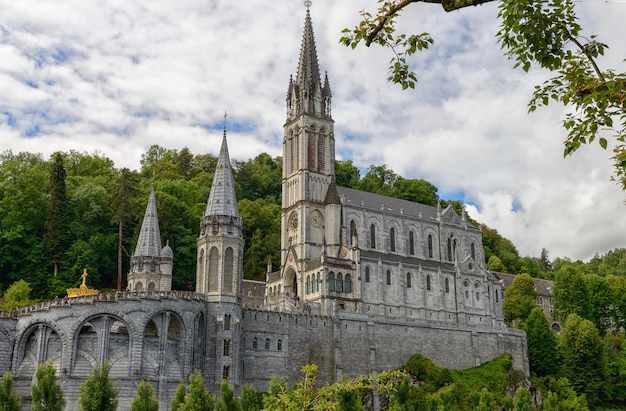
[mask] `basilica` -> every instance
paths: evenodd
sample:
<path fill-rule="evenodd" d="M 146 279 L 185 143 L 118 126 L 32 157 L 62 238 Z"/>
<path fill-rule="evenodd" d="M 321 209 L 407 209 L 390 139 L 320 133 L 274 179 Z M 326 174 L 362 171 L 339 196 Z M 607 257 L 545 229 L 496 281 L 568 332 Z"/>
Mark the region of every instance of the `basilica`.
<path fill-rule="evenodd" d="M 67 411 L 76 409 L 80 385 L 98 363 L 109 362 L 113 379 L 121 381 L 120 409 L 128 409 L 140 380 L 150 381 L 160 401 L 160 410 L 168 410 L 176 388 L 195 368 L 202 371 L 207 387 L 217 394 L 223 378 L 238 392 L 243 384 L 252 384 L 260 391 L 266 390 L 271 376 L 283 376 L 291 384 L 299 379 L 301 366 L 310 363 L 318 364 L 320 382 L 334 382 L 346 376 L 374 373 L 398 367 L 416 352 L 430 358 L 439 366 L 458 369 L 474 367 L 508 352 L 512 355 L 514 367 L 528 374 L 525 332 L 505 327 L 502 311 L 502 282 L 486 269 L 481 230 L 451 208 L 435 207 L 338 186 L 335 181 L 335 145 L 330 80 L 320 72 L 310 11 L 307 6 L 297 73 L 288 81 L 283 146 L 281 234 L 281 261 L 268 262 L 265 282 L 243 280 L 243 223 L 238 211 L 225 129 L 212 186 L 197 236 L 196 292 L 171 291 L 172 277 L 176 275 L 174 250 L 161 242 L 155 194 L 151 192 L 131 262 L 127 291 L 44 302 L 0 315 L 0 375 L 11 370 L 25 409 L 29 406 L 30 385 L 37 365 L 51 360 L 67 399 Z"/>

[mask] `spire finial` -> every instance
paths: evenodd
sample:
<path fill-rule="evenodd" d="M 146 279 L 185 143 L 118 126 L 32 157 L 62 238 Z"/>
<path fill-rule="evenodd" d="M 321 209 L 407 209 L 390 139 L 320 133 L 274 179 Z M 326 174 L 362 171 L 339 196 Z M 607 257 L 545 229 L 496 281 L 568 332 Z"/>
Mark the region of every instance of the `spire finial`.
<path fill-rule="evenodd" d="M 305 0 L 304 3 L 305 7 L 307 8 L 307 12 L 308 12 L 310 7 L 311 7 L 312 3 L 310 0 Z"/>
<path fill-rule="evenodd" d="M 227 116 L 227 112 L 225 109 L 224 118 L 224 137 L 226 137 L 226 126 Z"/>

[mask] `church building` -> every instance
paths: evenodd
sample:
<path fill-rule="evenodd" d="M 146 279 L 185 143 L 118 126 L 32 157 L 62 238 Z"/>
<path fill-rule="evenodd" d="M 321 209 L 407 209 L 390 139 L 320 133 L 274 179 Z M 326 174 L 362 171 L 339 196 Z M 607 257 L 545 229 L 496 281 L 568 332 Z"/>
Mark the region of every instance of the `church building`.
<path fill-rule="evenodd" d="M 335 145 L 329 76 L 320 72 L 308 1 L 296 77 L 288 80 L 283 146 L 281 234 L 281 261 L 268 262 L 266 282 L 243 280 L 243 237 L 225 128 L 214 178 L 197 238 L 196 292 L 171 290 L 172 276 L 176 275 L 175 253 L 169 245 L 162 246 L 154 190 L 150 194 L 138 241 L 132 256 L 127 290 L 44 302 L 10 312 L 0 312 L 0 375 L 11 370 L 25 410 L 30 408 L 30 386 L 38 363 L 52 362 L 67 400 L 66 410 L 77 410 L 80 386 L 93 368 L 107 360 L 113 378 L 120 383 L 120 409 L 129 409 L 140 381 L 149 381 L 159 399 L 160 410 L 168 411 L 177 386 L 197 368 L 202 372 L 206 386 L 215 394 L 224 378 L 239 393 L 243 384 L 253 384 L 259 392 L 267 390 L 271 376 L 282 376 L 290 384 L 299 380 L 302 365 L 317 364 L 320 383 L 397 368 L 418 352 L 443 367 L 461 369 L 473 367 L 507 353 L 512 355 L 514 368 L 529 374 L 525 332 L 505 327 L 502 309 L 502 282 L 486 269 L 481 230 L 451 208 L 435 207 L 337 186 L 335 179 Z"/>

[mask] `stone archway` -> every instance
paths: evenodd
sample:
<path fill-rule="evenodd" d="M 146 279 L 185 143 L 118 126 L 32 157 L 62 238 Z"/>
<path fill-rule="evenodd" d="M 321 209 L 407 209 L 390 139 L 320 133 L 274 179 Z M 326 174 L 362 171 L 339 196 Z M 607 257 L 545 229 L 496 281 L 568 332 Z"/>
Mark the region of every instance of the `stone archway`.
<path fill-rule="evenodd" d="M 293 267 L 289 267 L 285 274 L 283 286 L 283 290 L 285 294 L 285 296 L 288 292 L 290 296 L 294 295 L 298 295 L 297 274 Z"/>

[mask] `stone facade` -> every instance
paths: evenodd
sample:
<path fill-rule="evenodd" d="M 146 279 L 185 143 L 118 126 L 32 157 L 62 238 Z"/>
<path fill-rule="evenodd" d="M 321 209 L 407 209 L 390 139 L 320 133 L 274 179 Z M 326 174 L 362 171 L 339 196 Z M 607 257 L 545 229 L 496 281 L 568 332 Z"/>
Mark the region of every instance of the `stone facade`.
<path fill-rule="evenodd" d="M 302 365 L 317 363 L 321 383 L 366 373 L 376 373 L 403 365 L 413 353 L 422 353 L 440 366 L 458 369 L 476 366 L 507 352 L 513 355 L 514 367 L 528 373 L 525 333 L 504 326 L 501 303 L 502 283 L 486 270 L 480 230 L 450 208 L 433 207 L 336 186 L 334 170 L 334 121 L 331 115 L 331 92 L 327 75 L 321 83 L 310 15 L 307 9 L 297 77 L 289 82 L 284 142 L 281 265 L 276 271 L 269 261 L 266 282 L 243 280 L 243 240 L 225 131 L 218 163 L 198 238 L 196 292 L 170 291 L 174 253 L 168 245 L 161 247 L 154 195 L 152 191 L 129 272 L 129 288 L 124 292 L 50 301 L 0 315 L 0 372 L 13 371 L 17 388 L 24 399 L 24 410 L 29 408 L 30 385 L 37 364 L 52 360 L 67 398 L 67 410 L 76 410 L 80 385 L 98 362 L 109 361 L 113 378 L 121 383 L 120 409 L 128 409 L 140 380 L 150 381 L 160 400 L 160 408 L 167 411 L 176 386 L 195 369 L 201 369 L 207 386 L 216 394 L 224 377 L 238 391 L 244 382 L 266 391 L 271 376 L 284 376 L 290 384 L 299 379 Z"/>

